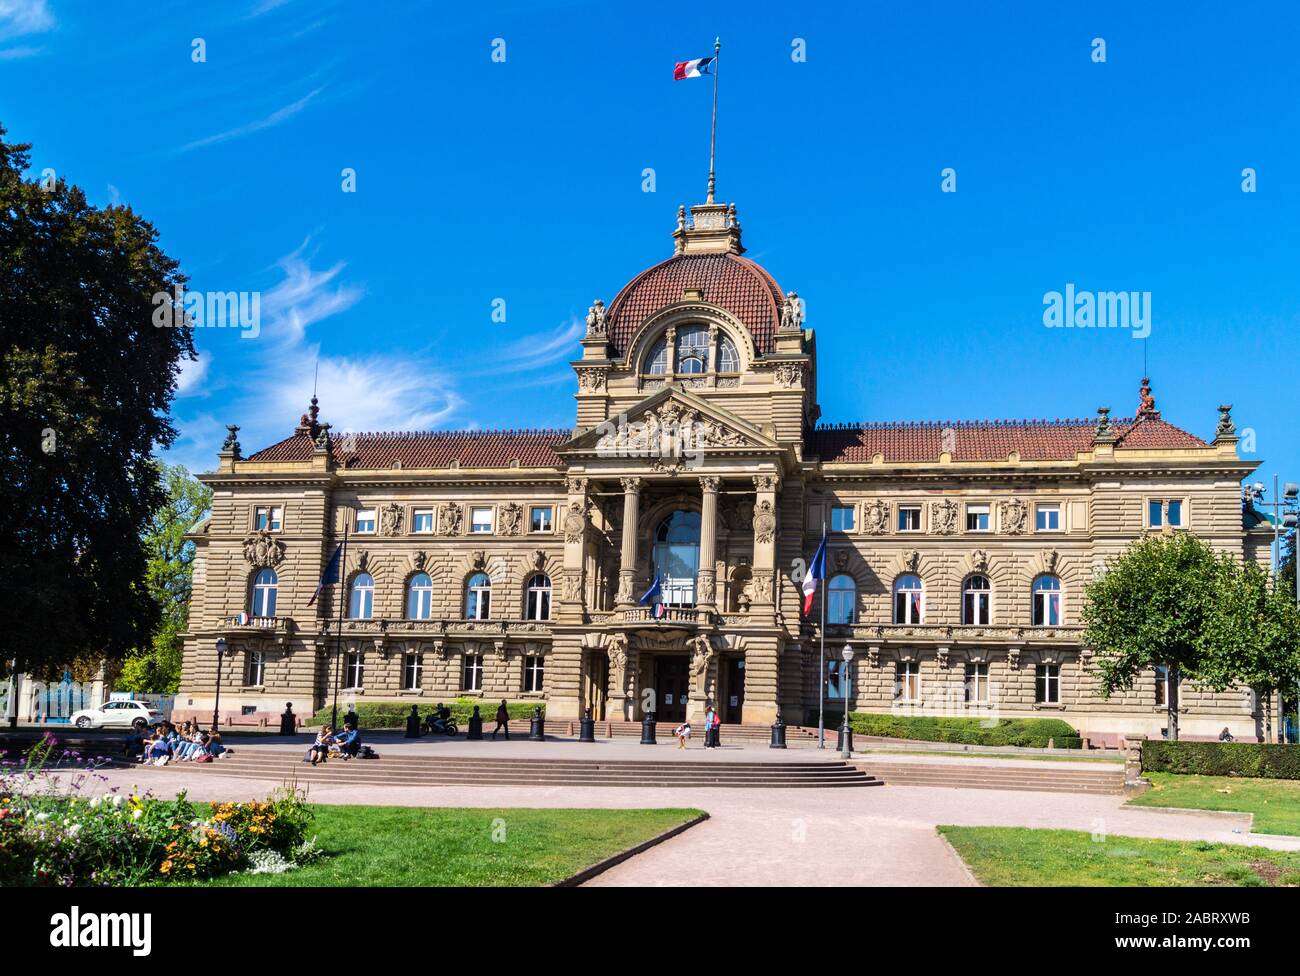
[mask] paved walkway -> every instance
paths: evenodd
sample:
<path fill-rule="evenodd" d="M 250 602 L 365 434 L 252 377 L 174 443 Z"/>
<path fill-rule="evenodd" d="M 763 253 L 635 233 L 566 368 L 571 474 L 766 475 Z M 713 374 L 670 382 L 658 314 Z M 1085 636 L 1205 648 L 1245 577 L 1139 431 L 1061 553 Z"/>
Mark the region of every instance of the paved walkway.
<path fill-rule="evenodd" d="M 1249 816 L 1125 807 L 1122 797 L 892 786 L 863 789 L 658 789 L 607 787 L 384 787 L 313 785 L 309 798 L 318 803 L 420 806 L 641 808 L 650 807 L 695 807 L 709 811 L 711 819 L 592 880 L 594 885 L 666 886 L 775 885 L 796 886 L 857 885 L 935 886 L 972 884 L 967 871 L 934 829 L 937 824 L 1047 827 L 1089 831 L 1101 837 L 1135 836 L 1214 841 L 1300 851 L 1300 838 L 1249 834 Z M 87 786 L 93 791 L 139 786 L 166 797 L 184 788 L 196 800 L 263 798 L 272 784 L 179 767 L 114 769 Z M 667 755 L 669 750 L 609 742 L 608 758 L 622 753 Z M 728 759 L 754 759 L 775 754 L 769 761 L 783 761 L 777 750 L 737 749 Z M 500 755 L 522 747 L 537 750 L 539 743 L 497 743 Z M 681 761 L 709 761 L 714 754 L 697 750 Z"/>

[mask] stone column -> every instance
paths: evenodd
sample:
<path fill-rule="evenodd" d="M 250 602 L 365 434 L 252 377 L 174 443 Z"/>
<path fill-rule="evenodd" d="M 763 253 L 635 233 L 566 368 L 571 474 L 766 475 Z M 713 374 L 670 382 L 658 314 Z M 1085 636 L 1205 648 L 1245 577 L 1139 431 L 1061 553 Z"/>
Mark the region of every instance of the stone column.
<path fill-rule="evenodd" d="M 754 598 L 751 613 L 772 614 L 775 603 L 774 586 L 777 524 L 776 495 L 779 480 L 775 474 L 755 475 L 756 497 L 753 520 L 754 544 L 753 575 Z"/>
<path fill-rule="evenodd" d="M 702 494 L 701 523 L 699 558 L 699 567 L 697 575 L 697 606 L 712 610 L 716 603 L 716 546 L 717 504 L 720 479 L 712 475 L 699 478 Z"/>
<path fill-rule="evenodd" d="M 636 602 L 635 587 L 635 578 L 637 558 L 639 507 L 639 495 L 642 483 L 641 478 L 630 477 L 621 479 L 624 496 L 624 508 L 622 530 L 621 553 L 617 602 L 620 607 L 630 607 Z"/>

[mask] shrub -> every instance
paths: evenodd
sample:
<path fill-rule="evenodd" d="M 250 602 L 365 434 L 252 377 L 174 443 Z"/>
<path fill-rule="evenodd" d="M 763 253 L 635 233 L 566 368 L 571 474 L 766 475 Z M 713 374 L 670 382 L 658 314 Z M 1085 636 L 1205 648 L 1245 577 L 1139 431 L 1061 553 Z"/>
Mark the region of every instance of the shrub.
<path fill-rule="evenodd" d="M 404 729 L 412 704 L 417 704 L 422 721 L 434 708 L 436 702 L 422 699 L 419 703 L 387 702 L 358 702 L 353 706 L 360 720 L 362 729 Z M 463 731 L 476 705 L 480 707 L 480 715 L 486 722 L 493 718 L 500 699 L 458 698 L 446 703 L 451 710 L 453 720 Z M 506 703 L 512 721 L 524 721 L 531 718 L 536 707 L 540 706 L 545 714 L 545 703 L 538 701 L 515 701 Z M 332 706 L 326 706 L 315 713 L 306 723 L 310 726 L 321 726 L 331 721 L 333 712 Z M 340 703 L 339 714 L 340 725 L 348 707 Z"/>
<path fill-rule="evenodd" d="M 1148 740 L 1142 748 L 1142 769 L 1146 771 L 1201 775 L 1272 778 L 1281 779 L 1300 779 L 1300 747 L 1275 743 L 1244 743 Z"/>
<path fill-rule="evenodd" d="M 861 735 L 985 746 L 1013 746 L 1047 748 L 1049 743 L 1058 748 L 1081 748 L 1082 739 L 1073 727 L 1060 719 L 998 719 L 992 721 L 977 718 L 917 716 L 850 712 L 850 722 L 855 733 Z"/>

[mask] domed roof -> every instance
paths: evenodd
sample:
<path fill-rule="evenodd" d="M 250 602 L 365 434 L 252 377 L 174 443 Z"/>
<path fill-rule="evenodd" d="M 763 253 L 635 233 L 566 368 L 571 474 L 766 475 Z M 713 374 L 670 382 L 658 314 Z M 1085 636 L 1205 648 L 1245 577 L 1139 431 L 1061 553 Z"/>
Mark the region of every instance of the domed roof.
<path fill-rule="evenodd" d="M 644 271 L 626 284 L 611 303 L 607 318 L 608 335 L 614 356 L 625 355 L 632 337 L 643 322 L 661 308 L 682 300 L 688 291 L 698 291 L 703 301 L 719 306 L 733 315 L 751 332 L 759 355 L 771 353 L 784 299 L 779 285 L 767 271 L 753 261 L 733 253 L 679 254 Z"/>

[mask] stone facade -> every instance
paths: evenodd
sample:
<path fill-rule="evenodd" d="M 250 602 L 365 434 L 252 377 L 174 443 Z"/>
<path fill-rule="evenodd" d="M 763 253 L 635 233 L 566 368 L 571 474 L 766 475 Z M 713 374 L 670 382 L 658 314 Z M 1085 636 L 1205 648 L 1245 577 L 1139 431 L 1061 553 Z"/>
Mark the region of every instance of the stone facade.
<path fill-rule="evenodd" d="M 710 203 L 679 212 L 674 256 L 634 278 L 609 305 L 593 304 L 576 369 L 576 422 L 573 430 L 333 436 L 313 404 L 289 438 L 244 458 L 233 426 L 215 472 L 201 477 L 215 491 L 211 518 L 191 534 L 198 548 L 180 708 L 211 714 L 219 637 L 229 650 L 221 665 L 222 713 L 275 716 L 289 700 L 301 715 L 330 701 L 337 679 L 341 700 L 437 701 L 460 696 L 544 700 L 551 717 L 636 720 L 648 710 L 671 720 L 718 701 L 727 722 L 815 721 L 819 700 L 820 604 L 803 620 L 800 579 L 826 528 L 830 618 L 824 637 L 829 659 L 853 649 L 850 708 L 935 714 L 1061 717 L 1095 738 L 1135 731 L 1157 736 L 1166 721 L 1154 673 L 1126 693 L 1102 700 L 1078 635 L 1083 586 L 1105 561 L 1148 532 L 1190 530 L 1243 559 L 1267 558 L 1266 539 L 1242 509 L 1240 483 L 1257 465 L 1239 459 L 1229 409 L 1222 407 L 1215 438 L 1207 442 L 1162 420 L 1145 380 L 1134 417 L 1068 421 L 818 426 L 815 339 L 797 298 L 745 257 L 734 207 Z M 1216 694 L 1182 688 L 1182 734 L 1257 736 L 1260 710 L 1245 690 Z M 311 600 L 329 558 L 346 537 L 344 578 Z M 664 597 L 662 616 L 639 601 L 658 578 Z M 986 602 L 965 607 L 964 590 L 981 584 Z M 835 676 L 829 708 L 841 711 L 843 687 Z"/>

